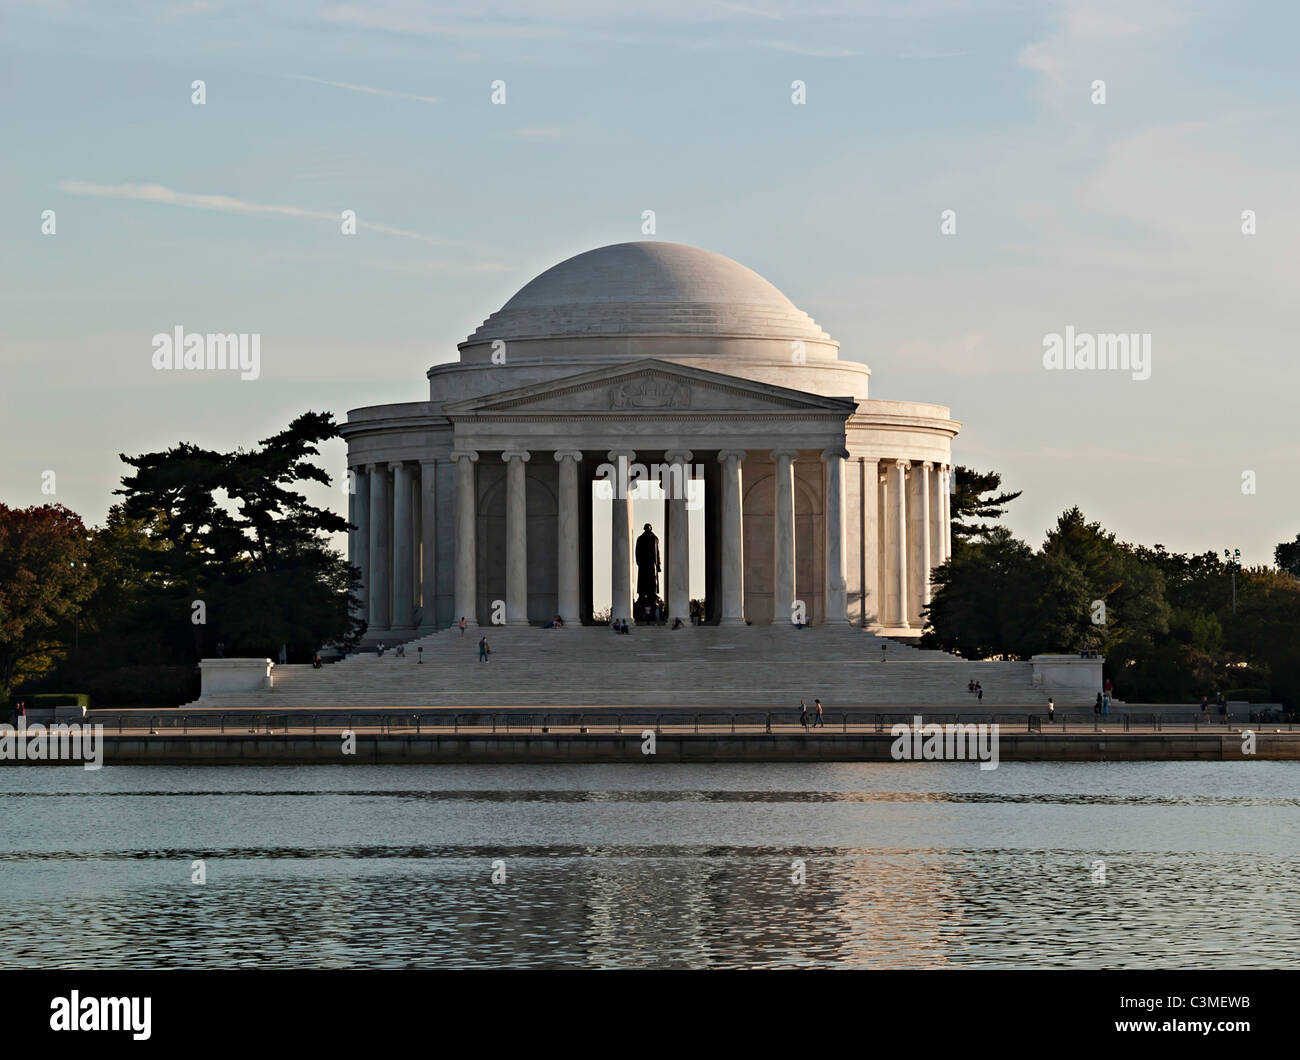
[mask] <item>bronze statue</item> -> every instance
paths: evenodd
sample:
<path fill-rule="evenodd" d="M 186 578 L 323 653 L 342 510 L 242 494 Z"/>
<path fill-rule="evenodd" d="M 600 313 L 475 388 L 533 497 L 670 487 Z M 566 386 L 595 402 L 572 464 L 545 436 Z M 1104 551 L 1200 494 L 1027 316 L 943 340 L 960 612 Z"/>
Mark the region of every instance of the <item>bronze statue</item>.
<path fill-rule="evenodd" d="M 659 574 L 661 570 L 661 560 L 657 537 L 651 529 L 651 524 L 646 523 L 635 545 L 635 559 L 637 566 L 637 582 L 634 618 L 638 621 L 657 618 L 654 612 L 659 607 Z"/>

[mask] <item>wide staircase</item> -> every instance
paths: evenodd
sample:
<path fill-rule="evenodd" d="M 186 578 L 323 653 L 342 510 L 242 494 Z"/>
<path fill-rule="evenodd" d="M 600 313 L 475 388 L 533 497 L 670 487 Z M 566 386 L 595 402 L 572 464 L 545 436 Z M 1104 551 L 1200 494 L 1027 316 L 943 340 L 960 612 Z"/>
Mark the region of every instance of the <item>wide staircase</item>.
<path fill-rule="evenodd" d="M 926 706 L 973 711 L 1007 707 L 1043 707 L 1052 695 L 1059 709 L 1090 706 L 1090 697 L 1032 683 L 1032 662 L 970 662 L 940 651 L 924 650 L 846 626 L 797 629 L 765 626 L 669 628 L 637 627 L 627 636 L 603 627 L 571 627 L 555 630 L 523 626 L 442 631 L 405 644 L 406 655 L 362 653 L 315 670 L 310 665 L 276 665 L 270 690 L 203 696 L 187 708 L 279 710 L 285 708 L 640 706 L 788 709 L 820 697 L 826 708 Z M 478 639 L 488 636 L 489 662 L 479 662 Z M 982 703 L 966 690 L 972 679 L 983 685 Z"/>

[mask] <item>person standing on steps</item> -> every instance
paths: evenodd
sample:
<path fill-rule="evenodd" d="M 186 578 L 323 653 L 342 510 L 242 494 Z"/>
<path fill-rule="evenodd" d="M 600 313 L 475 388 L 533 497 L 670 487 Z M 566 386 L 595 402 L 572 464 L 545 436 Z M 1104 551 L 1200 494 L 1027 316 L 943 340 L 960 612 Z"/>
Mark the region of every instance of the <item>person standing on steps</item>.
<path fill-rule="evenodd" d="M 1049 698 L 1048 705 L 1048 715 L 1049 723 L 1054 723 L 1054 714 L 1055 708 L 1053 699 Z"/>
<path fill-rule="evenodd" d="M 823 712 L 823 707 L 820 699 L 815 699 L 815 717 L 813 723 L 813 727 L 821 726 L 825 727 Z"/>
<path fill-rule="evenodd" d="M 462 615 L 459 621 L 459 625 L 460 635 L 463 637 L 466 631 L 466 619 Z"/>
<path fill-rule="evenodd" d="M 808 711 L 805 701 L 801 700 L 800 707 L 800 722 L 805 732 L 808 730 Z"/>
<path fill-rule="evenodd" d="M 887 662 L 887 643 L 882 641 L 881 647 L 882 653 L 881 660 L 882 664 Z"/>
<path fill-rule="evenodd" d="M 481 663 L 487 663 L 490 652 L 490 648 L 485 634 L 479 641 L 479 659 Z"/>

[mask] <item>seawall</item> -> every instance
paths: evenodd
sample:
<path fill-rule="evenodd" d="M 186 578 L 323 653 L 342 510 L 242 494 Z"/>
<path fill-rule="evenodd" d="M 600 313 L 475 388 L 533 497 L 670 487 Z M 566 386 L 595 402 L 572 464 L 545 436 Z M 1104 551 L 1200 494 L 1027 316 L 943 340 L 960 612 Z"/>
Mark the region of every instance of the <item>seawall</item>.
<path fill-rule="evenodd" d="M 417 764 L 482 764 L 663 762 L 892 762 L 895 738 L 888 733 L 816 731 L 812 733 L 659 733 L 654 738 L 654 754 L 644 753 L 642 732 L 621 733 L 356 733 L 353 753 L 346 754 L 340 733 L 103 734 L 105 765 L 182 764 L 186 765 Z M 1244 754 L 1242 734 L 1218 732 L 999 733 L 998 754 L 1000 761 L 1246 761 L 1252 759 L 1300 761 L 1300 732 L 1255 732 L 1255 754 Z M 78 763 L 19 762 L 10 760 L 0 765 L 82 765 Z"/>

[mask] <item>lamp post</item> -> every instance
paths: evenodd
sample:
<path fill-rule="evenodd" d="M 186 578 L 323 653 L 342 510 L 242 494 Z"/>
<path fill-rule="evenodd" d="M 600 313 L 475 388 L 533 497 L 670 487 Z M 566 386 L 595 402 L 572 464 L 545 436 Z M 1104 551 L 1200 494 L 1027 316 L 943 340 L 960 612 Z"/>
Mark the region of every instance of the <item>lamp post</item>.
<path fill-rule="evenodd" d="M 1235 617 L 1236 614 L 1236 593 L 1235 580 L 1236 572 L 1240 565 L 1240 549 L 1224 549 L 1225 560 L 1230 570 L 1232 581 L 1232 610 Z"/>

